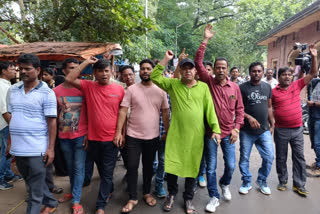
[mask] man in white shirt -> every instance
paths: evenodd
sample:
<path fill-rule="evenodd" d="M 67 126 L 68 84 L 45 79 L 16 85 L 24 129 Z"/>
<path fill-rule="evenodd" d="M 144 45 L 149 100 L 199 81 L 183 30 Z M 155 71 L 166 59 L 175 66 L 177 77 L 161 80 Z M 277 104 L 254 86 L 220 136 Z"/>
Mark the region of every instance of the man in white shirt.
<path fill-rule="evenodd" d="M 270 84 L 272 89 L 276 87 L 278 85 L 278 81 L 274 78 L 273 77 L 273 70 L 269 68 L 269 70 L 268 68 L 265 75 L 267 76 L 261 80 L 263 81 Z"/>
<path fill-rule="evenodd" d="M 0 168 L 0 189 L 3 190 L 11 189 L 13 186 L 11 182 L 22 179 L 22 177 L 14 174 L 11 169 L 11 158 L 6 158 L 8 142 L 8 135 L 9 131 L 8 124 L 11 116 L 7 110 L 7 104 L 6 99 L 7 93 L 11 85 L 10 80 L 14 78 L 16 73 L 15 67 L 13 63 L 8 62 L 4 61 L 0 63 L 0 108 L 1 112 L 0 121 L 0 141 L 1 145 Z"/>

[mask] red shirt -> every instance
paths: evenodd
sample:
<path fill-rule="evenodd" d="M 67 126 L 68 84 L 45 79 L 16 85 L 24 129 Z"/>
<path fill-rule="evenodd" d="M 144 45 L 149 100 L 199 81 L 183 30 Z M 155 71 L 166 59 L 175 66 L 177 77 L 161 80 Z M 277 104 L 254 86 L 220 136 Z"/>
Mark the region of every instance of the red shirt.
<path fill-rule="evenodd" d="M 83 92 L 75 88 L 64 88 L 62 84 L 52 90 L 56 93 L 58 108 L 58 124 L 59 138 L 64 139 L 72 139 L 86 135 L 88 127 L 87 124 L 87 113 L 85 100 Z"/>
<path fill-rule="evenodd" d="M 195 61 L 196 67 L 200 80 L 208 84 L 214 102 L 216 114 L 217 115 L 221 131 L 221 138 L 227 137 L 231 132 L 233 128 L 237 128 L 239 131 L 244 122 L 244 108 L 240 89 L 238 85 L 228 80 L 227 81 L 226 85 L 222 86 L 219 84 L 215 78 L 208 74 L 203 64 L 203 59 L 205 51 L 206 45 L 205 43 L 201 43 L 201 44 L 195 55 Z M 210 134 L 210 136 L 212 132 L 207 127 L 206 134 Z"/>
<path fill-rule="evenodd" d="M 119 108 L 125 92 L 123 87 L 114 83 L 109 84 L 104 86 L 95 81 L 81 80 L 81 90 L 84 93 L 87 105 L 88 125 L 88 139 L 94 141 L 100 141 L 104 142 L 113 140 L 115 134 Z"/>
<path fill-rule="evenodd" d="M 300 93 L 303 88 L 306 84 L 304 82 L 304 78 L 295 81 L 286 89 L 282 89 L 278 84 L 272 91 L 272 102 L 274 110 L 275 126 L 282 128 L 296 128 L 302 126 L 302 115 L 301 102 Z"/>

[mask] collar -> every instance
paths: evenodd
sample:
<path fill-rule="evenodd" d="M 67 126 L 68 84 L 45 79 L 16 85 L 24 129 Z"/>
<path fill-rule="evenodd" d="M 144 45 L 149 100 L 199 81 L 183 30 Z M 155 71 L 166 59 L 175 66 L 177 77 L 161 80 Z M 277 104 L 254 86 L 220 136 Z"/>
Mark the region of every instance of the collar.
<path fill-rule="evenodd" d="M 229 78 L 230 77 L 226 77 L 227 81 L 225 86 L 231 87 L 231 82 Z M 213 77 L 214 84 L 220 85 L 220 84 L 215 77 L 214 79 Z M 236 84 L 236 83 L 235 82 L 235 84 Z"/>
<path fill-rule="evenodd" d="M 9 85 L 11 85 L 11 82 L 10 81 L 3 78 L 0 78 L 0 82 L 1 81 Z"/>
<path fill-rule="evenodd" d="M 38 86 L 37 84 L 36 88 L 35 86 L 34 89 L 38 89 L 42 87 L 43 83 L 40 79 Z M 20 89 L 25 86 L 23 85 L 25 84 L 20 84 L 22 85 L 18 86 L 19 90 Z"/>

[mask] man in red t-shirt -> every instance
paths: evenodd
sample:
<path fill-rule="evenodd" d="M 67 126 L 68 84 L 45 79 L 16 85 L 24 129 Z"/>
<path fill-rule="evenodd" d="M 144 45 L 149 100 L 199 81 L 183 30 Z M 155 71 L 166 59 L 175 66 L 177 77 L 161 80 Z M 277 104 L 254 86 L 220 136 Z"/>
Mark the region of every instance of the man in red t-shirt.
<path fill-rule="evenodd" d="M 281 191 L 286 190 L 288 175 L 286 162 L 287 160 L 288 144 L 289 142 L 292 150 L 293 174 L 293 190 L 301 195 L 306 196 L 309 192 L 305 189 L 306 177 L 306 166 L 304 156 L 304 147 L 302 119 L 302 113 L 300 96 L 300 92 L 317 74 L 317 51 L 312 44 L 310 50 L 312 57 L 312 65 L 310 73 L 304 77 L 293 82 L 293 71 L 288 67 L 280 68 L 278 72 L 279 85 L 276 86 L 272 91 L 272 102 L 274 110 L 275 126 L 274 139 L 276 146 L 276 166 L 279 182 L 277 189 Z"/>
<path fill-rule="evenodd" d="M 72 199 L 72 207 L 73 211 L 78 213 L 83 212 L 83 208 L 80 204 L 81 192 L 85 174 L 85 167 L 87 140 L 87 116 L 86 105 L 83 92 L 76 88 L 68 82 L 65 82 L 53 89 L 57 97 L 58 111 L 58 128 L 60 147 L 63 152 L 66 162 L 66 164 L 70 180 L 71 189 L 71 193 L 66 194 L 58 200 L 61 203 Z M 74 58 L 66 58 L 62 64 L 62 70 L 65 75 L 67 75 L 79 66 L 78 60 Z"/>
<path fill-rule="evenodd" d="M 116 130 L 116 126 L 119 108 L 125 92 L 123 87 L 117 84 L 111 82 L 112 70 L 110 61 L 105 59 L 98 60 L 94 57 L 91 57 L 83 62 L 77 69 L 69 73 L 66 78 L 66 81 L 83 92 L 87 105 L 88 127 L 88 138 L 89 142 L 88 155 L 96 164 L 100 175 L 100 187 L 96 204 L 96 214 L 104 214 L 104 210 L 107 202 L 107 198 L 112 191 L 113 185 L 113 173 L 117 159 L 118 149 L 119 145 L 114 144 L 113 141 Z M 89 65 L 93 63 L 93 71 L 96 81 L 82 80 L 77 79 L 83 69 Z"/>

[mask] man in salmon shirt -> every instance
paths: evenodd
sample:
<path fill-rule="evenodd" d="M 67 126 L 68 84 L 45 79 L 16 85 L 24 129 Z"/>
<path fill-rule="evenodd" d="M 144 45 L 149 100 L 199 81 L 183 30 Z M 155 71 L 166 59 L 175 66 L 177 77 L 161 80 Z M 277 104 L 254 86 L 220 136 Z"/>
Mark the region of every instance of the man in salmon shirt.
<path fill-rule="evenodd" d="M 96 214 L 104 214 L 104 210 L 107 203 L 107 198 L 112 191 L 113 185 L 113 173 L 117 159 L 118 150 L 120 145 L 113 144 L 113 141 L 116 130 L 116 126 L 120 104 L 124 96 L 124 90 L 122 86 L 111 82 L 112 70 L 112 65 L 110 61 L 105 59 L 101 59 L 99 60 L 94 57 L 91 57 L 83 62 L 79 67 L 68 74 L 66 78 L 66 81 L 83 92 L 87 104 L 88 128 L 88 135 L 89 145 L 88 152 L 89 158 L 95 161 L 100 175 L 100 187 L 96 204 Z M 82 80 L 77 79 L 83 69 L 84 70 L 89 64 L 93 64 L 93 71 L 96 81 Z"/>

